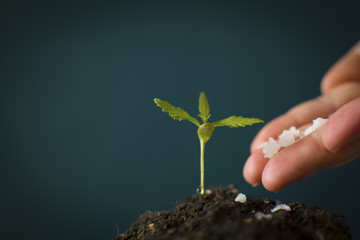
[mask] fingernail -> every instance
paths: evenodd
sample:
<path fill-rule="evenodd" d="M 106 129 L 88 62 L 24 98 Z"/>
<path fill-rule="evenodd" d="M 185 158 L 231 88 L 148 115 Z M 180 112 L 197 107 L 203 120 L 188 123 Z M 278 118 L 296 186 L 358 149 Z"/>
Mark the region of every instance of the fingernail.
<path fill-rule="evenodd" d="M 254 187 L 256 187 L 260 185 L 260 183 L 256 183 L 251 185 Z"/>

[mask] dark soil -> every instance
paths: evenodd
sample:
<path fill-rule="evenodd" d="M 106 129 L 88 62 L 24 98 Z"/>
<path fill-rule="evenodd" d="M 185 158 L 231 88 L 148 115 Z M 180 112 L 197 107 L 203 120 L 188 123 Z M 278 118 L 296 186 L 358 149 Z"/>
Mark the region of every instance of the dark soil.
<path fill-rule="evenodd" d="M 257 239 L 290 240 L 296 239 L 307 240 L 336 240 L 351 239 L 350 231 L 348 226 L 345 221 L 344 217 L 329 213 L 318 207 L 308 207 L 303 204 L 294 202 L 286 204 L 291 208 L 291 211 L 280 210 L 276 212 L 271 213 L 271 209 L 276 206 L 275 202 L 267 199 L 255 200 L 249 199 L 244 203 L 233 201 L 238 194 L 234 185 L 227 188 L 215 188 L 211 189 L 212 193 L 204 195 L 194 195 L 174 209 L 169 211 L 153 212 L 149 211 L 140 216 L 125 233 L 120 234 L 114 240 L 131 240 L 135 239 L 160 240 L 178 240 L 182 239 L 197 240 L 228 239 L 240 239 L 253 240 Z M 254 217 L 257 212 L 271 215 L 271 216 L 260 218 Z"/>

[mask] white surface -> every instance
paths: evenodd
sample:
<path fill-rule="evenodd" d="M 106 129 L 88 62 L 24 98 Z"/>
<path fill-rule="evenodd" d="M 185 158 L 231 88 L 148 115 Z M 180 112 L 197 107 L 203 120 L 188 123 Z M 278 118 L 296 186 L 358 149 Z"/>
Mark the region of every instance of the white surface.
<path fill-rule="evenodd" d="M 291 209 L 288 205 L 284 204 L 280 204 L 276 206 L 272 209 L 271 210 L 272 213 L 280 210 L 291 211 Z"/>
<path fill-rule="evenodd" d="M 245 203 L 247 199 L 246 195 L 242 193 L 239 193 L 235 199 L 235 201 L 242 203 Z"/>
<path fill-rule="evenodd" d="M 272 217 L 272 215 L 270 214 L 265 214 L 261 212 L 256 212 L 254 216 L 255 216 L 256 219 L 263 219 L 263 218 L 267 219 L 271 219 Z"/>
<path fill-rule="evenodd" d="M 263 148 L 264 157 L 266 158 L 270 158 L 279 151 L 280 147 L 280 146 L 273 138 L 269 138 L 269 139 L 268 143 L 267 141 Z"/>

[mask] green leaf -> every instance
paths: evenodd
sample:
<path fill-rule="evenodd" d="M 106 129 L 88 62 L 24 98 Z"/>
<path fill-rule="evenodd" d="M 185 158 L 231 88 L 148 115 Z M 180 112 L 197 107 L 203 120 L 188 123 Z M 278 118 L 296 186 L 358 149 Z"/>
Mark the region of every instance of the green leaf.
<path fill-rule="evenodd" d="M 208 102 L 206 96 L 204 92 L 201 92 L 199 99 L 199 110 L 200 114 L 198 116 L 202 119 L 203 123 L 206 123 L 210 117 L 210 110 Z"/>
<path fill-rule="evenodd" d="M 181 108 L 172 106 L 171 104 L 165 101 L 155 98 L 154 101 L 158 107 L 162 108 L 162 111 L 167 112 L 172 118 L 180 121 L 183 120 L 187 120 L 193 123 L 198 126 L 200 126 L 200 125 L 199 121 L 195 118 L 191 117 L 187 112 L 182 109 Z"/>
<path fill-rule="evenodd" d="M 240 116 L 231 116 L 231 117 L 217 121 L 212 124 L 216 127 L 221 126 L 227 126 L 232 128 L 235 127 L 244 127 L 247 125 L 252 125 L 256 123 L 260 123 L 265 121 L 262 120 L 257 118 L 244 118 Z"/>

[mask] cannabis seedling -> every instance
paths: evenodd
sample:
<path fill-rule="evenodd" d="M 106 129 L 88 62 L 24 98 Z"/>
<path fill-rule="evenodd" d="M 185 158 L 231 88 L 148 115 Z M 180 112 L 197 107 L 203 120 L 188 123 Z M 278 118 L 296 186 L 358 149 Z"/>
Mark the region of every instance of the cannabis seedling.
<path fill-rule="evenodd" d="M 201 177 L 200 192 L 203 196 L 204 192 L 204 154 L 205 146 L 206 142 L 210 139 L 215 127 L 227 126 L 231 128 L 236 127 L 244 127 L 247 125 L 251 125 L 255 123 L 260 123 L 264 121 L 257 118 L 244 118 L 240 116 L 234 116 L 211 123 L 207 122 L 211 115 L 209 105 L 205 93 L 201 92 L 199 99 L 199 112 L 198 116 L 202 119 L 203 125 L 195 118 L 190 116 L 187 112 L 180 108 L 172 106 L 171 104 L 165 101 L 155 98 L 154 101 L 163 111 L 168 113 L 172 118 L 180 121 L 183 120 L 187 120 L 193 123 L 198 127 L 198 131 L 197 131 L 200 142 L 201 151 L 200 160 Z"/>

